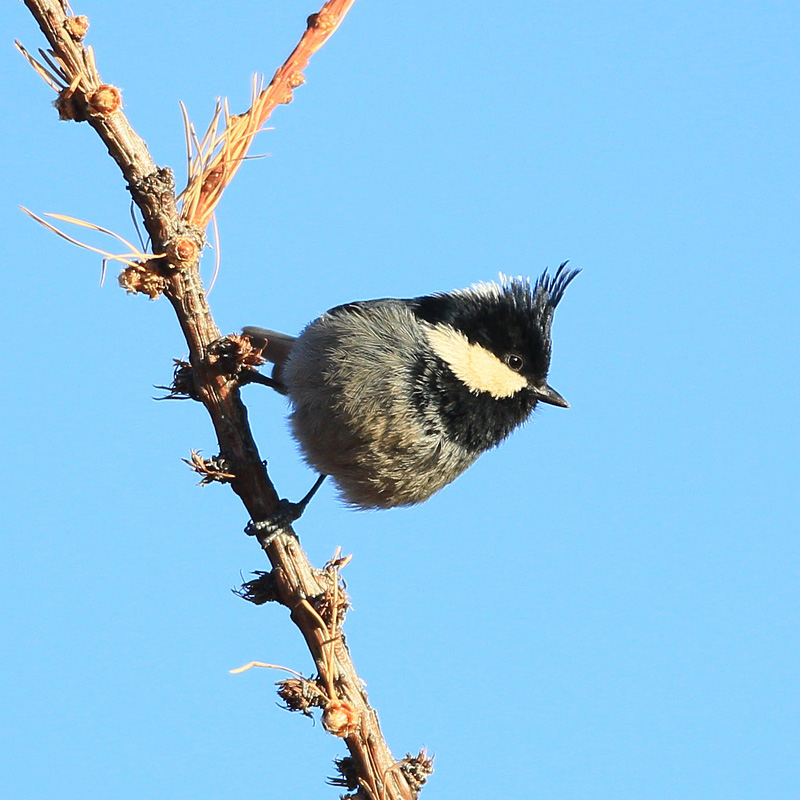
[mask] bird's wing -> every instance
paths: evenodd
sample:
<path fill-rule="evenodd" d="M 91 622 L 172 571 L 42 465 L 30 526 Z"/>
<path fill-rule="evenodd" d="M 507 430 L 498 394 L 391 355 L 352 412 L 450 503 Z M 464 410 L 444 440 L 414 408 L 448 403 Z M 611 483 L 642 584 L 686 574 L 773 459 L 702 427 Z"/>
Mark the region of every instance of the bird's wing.
<path fill-rule="evenodd" d="M 337 306 L 328 310 L 325 314 L 335 316 L 344 313 L 356 313 L 360 311 L 366 311 L 383 307 L 391 307 L 405 304 L 409 301 L 402 300 L 395 298 L 381 298 L 369 300 L 351 302 Z"/>
<path fill-rule="evenodd" d="M 242 329 L 243 334 L 252 340 L 254 344 L 262 348 L 262 355 L 269 361 L 280 367 L 285 363 L 297 338 L 271 330 L 253 326 L 247 326 Z M 391 306 L 408 302 L 392 298 L 380 298 L 371 300 L 352 302 L 337 306 L 327 311 L 324 315 L 336 316 L 343 313 L 350 314 L 377 308 Z"/>

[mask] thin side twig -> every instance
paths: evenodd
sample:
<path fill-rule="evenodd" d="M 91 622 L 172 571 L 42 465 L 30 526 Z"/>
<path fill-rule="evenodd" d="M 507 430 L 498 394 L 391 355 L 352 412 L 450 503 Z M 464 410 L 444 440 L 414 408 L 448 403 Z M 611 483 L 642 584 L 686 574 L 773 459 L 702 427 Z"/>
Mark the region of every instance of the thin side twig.
<path fill-rule="evenodd" d="M 298 44 L 284 63 L 275 73 L 268 86 L 262 89 L 254 79 L 253 100 L 250 110 L 240 115 L 230 115 L 225 107 L 226 128 L 220 137 L 212 136 L 213 145 L 205 149 L 207 159 L 201 159 L 193 173 L 183 194 L 184 201 L 181 214 L 184 219 L 202 229 L 206 226 L 226 187 L 234 177 L 246 156 L 254 138 L 266 122 L 277 105 L 292 102 L 294 89 L 306 82 L 303 72 L 313 54 L 320 49 L 335 31 L 356 0 L 328 0 L 319 12 L 308 17 L 307 27 Z M 209 129 L 216 131 L 217 112 Z"/>

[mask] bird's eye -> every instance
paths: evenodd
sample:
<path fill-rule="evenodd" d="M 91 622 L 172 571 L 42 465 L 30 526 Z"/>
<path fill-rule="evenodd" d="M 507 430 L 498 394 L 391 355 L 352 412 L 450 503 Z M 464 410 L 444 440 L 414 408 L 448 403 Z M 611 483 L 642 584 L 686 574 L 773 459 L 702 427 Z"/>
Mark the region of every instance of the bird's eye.
<path fill-rule="evenodd" d="M 506 356 L 505 361 L 508 367 L 516 372 L 520 372 L 524 365 L 524 362 L 522 357 L 516 354 L 510 354 Z"/>

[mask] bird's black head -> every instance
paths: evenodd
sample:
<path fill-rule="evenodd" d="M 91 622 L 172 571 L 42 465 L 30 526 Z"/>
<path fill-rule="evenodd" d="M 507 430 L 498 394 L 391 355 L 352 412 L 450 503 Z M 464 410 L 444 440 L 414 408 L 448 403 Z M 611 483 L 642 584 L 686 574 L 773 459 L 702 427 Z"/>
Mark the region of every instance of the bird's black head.
<path fill-rule="evenodd" d="M 567 270 L 565 261 L 552 276 L 545 271 L 534 284 L 523 278 L 502 278 L 501 283 L 482 283 L 465 290 L 419 298 L 412 302 L 416 315 L 429 324 L 427 335 L 433 349 L 447 364 L 455 375 L 474 393 L 486 392 L 498 399 L 512 397 L 524 391 L 533 395 L 533 399 L 555 405 L 567 406 L 566 401 L 546 383 L 551 358 L 551 328 L 554 311 L 569 284 L 580 270 Z"/>

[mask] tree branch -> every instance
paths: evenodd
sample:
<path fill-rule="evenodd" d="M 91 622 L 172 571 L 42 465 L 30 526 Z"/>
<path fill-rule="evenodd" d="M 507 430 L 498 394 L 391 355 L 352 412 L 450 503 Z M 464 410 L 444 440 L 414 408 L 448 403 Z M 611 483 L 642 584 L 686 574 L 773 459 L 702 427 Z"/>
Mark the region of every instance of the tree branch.
<path fill-rule="evenodd" d="M 120 168 L 150 236 L 154 257 L 125 268 L 119 282 L 129 291 L 166 296 L 174 310 L 189 347 L 191 365 L 177 368 L 173 391 L 201 401 L 211 417 L 219 443 L 220 456 L 208 462 L 192 459 L 206 480 L 229 481 L 253 520 L 267 520 L 278 508 L 278 496 L 256 447 L 238 387 L 259 357 L 243 337 L 222 337 L 213 319 L 200 278 L 198 265 L 204 242 L 204 228 L 256 134 L 277 104 L 291 100 L 291 90 L 304 82 L 301 71 L 336 28 L 355 0 L 330 0 L 311 18 L 299 44 L 266 88 L 254 94 L 253 108 L 239 117 L 226 113 L 226 127 L 221 136 L 207 135 L 196 159 L 180 212 L 171 169 L 156 167 L 144 141 L 137 135 L 123 112 L 120 90 L 101 81 L 92 49 L 82 45 L 89 20 L 71 14 L 65 1 L 53 0 L 24 0 L 52 48 L 47 52 L 39 51 L 44 63 L 37 61 L 18 45 L 40 75 L 59 93 L 55 104 L 61 118 L 90 123 Z M 312 567 L 289 526 L 275 537 L 258 538 L 274 569 L 243 587 L 243 596 L 257 603 L 276 600 L 286 606 L 308 645 L 319 677 L 282 682 L 281 695 L 290 708 L 308 713 L 309 706 L 322 707 L 324 728 L 345 740 L 351 757 L 337 761 L 340 777 L 331 782 L 355 792 L 349 796 L 374 800 L 412 800 L 433 768 L 425 753 L 396 762 L 383 738 L 376 713 L 370 706 L 342 635 L 342 625 L 348 602 L 338 574 L 343 561 L 334 561 L 321 570 Z"/>

